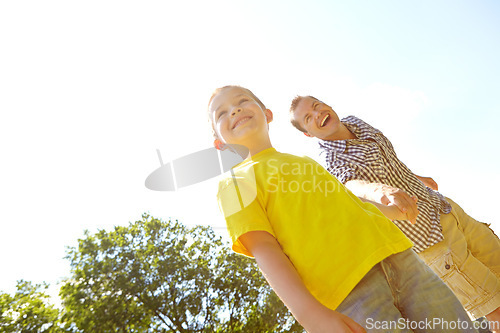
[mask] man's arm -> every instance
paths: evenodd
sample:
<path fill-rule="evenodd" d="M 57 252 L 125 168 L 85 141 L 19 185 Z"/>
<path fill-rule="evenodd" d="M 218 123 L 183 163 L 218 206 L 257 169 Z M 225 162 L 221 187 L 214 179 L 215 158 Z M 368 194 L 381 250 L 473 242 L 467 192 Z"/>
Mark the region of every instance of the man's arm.
<path fill-rule="evenodd" d="M 416 197 L 411 197 L 405 192 L 403 190 L 379 183 L 372 183 L 362 180 L 351 180 L 346 182 L 345 186 L 354 193 L 354 194 L 362 199 L 366 199 L 373 202 L 385 205 L 395 205 L 399 208 L 401 212 L 405 214 L 407 220 L 413 223 L 416 223 L 416 219 L 418 215 L 418 209 L 416 203 L 417 202 Z M 382 211 L 386 216 L 392 219 L 396 219 L 388 216 Z"/>
<path fill-rule="evenodd" d="M 273 289 L 285 304 L 300 324 L 310 333 L 323 332 L 327 333 L 331 332 L 348 333 L 366 332 L 361 326 L 348 317 L 340 313 L 327 308 L 316 299 L 312 295 L 305 286 L 292 263 L 284 253 L 276 239 L 270 234 L 264 231 L 253 231 L 244 234 L 239 238 L 242 243 L 255 258 L 259 267 L 267 280 Z"/>
<path fill-rule="evenodd" d="M 368 202 L 374 205 L 388 218 L 392 220 L 409 220 L 412 224 L 416 223 L 416 220 L 410 220 L 408 216 L 408 214 L 402 212 L 399 208 L 399 207 L 394 204 L 385 205 L 371 200 L 360 197 L 359 197 L 362 201 L 367 202 Z M 413 197 L 415 201 L 416 203 L 416 197 Z"/>
<path fill-rule="evenodd" d="M 436 191 L 438 190 L 438 184 L 430 177 L 424 177 L 416 175 L 415 175 L 424 185 Z"/>

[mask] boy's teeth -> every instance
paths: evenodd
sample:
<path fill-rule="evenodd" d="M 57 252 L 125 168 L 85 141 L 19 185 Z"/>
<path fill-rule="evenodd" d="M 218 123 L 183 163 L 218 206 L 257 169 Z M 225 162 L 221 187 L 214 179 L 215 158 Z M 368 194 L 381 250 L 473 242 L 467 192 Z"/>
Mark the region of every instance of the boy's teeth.
<path fill-rule="evenodd" d="M 246 118 L 246 117 L 242 119 L 241 119 L 235 123 L 234 128 L 238 126 L 242 123 L 249 119 L 250 118 Z"/>

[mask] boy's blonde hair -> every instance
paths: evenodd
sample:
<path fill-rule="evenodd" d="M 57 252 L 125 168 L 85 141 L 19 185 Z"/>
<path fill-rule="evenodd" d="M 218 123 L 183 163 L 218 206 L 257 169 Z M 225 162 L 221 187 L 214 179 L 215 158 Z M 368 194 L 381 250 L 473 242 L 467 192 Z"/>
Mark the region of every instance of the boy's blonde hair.
<path fill-rule="evenodd" d="M 290 120 L 293 126 L 300 131 L 305 133 L 308 132 L 304 129 L 300 125 L 294 118 L 294 113 L 298 105 L 301 100 L 308 97 L 320 102 L 322 102 L 321 101 L 313 96 L 307 95 L 309 96 L 296 96 L 292 101 L 290 108 Z"/>
<path fill-rule="evenodd" d="M 209 108 L 212 101 L 220 92 L 226 89 L 231 88 L 238 88 L 244 91 L 250 95 L 264 110 L 266 109 L 265 105 L 262 102 L 253 92 L 246 88 L 236 85 L 228 85 L 215 89 L 215 90 L 212 94 L 209 100 L 207 108 L 208 115 L 209 121 L 212 127 L 212 133 L 214 137 L 215 138 L 219 138 L 218 137 L 215 131 L 214 125 L 212 121 L 212 119 L 210 115 L 210 110 Z"/>

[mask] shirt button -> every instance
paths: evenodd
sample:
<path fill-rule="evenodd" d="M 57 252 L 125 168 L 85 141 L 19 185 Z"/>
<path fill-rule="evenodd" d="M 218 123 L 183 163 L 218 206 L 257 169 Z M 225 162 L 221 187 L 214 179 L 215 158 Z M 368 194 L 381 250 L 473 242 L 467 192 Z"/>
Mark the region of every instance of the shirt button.
<path fill-rule="evenodd" d="M 450 269 L 450 265 L 448 264 L 446 264 L 445 267 L 448 271 Z"/>

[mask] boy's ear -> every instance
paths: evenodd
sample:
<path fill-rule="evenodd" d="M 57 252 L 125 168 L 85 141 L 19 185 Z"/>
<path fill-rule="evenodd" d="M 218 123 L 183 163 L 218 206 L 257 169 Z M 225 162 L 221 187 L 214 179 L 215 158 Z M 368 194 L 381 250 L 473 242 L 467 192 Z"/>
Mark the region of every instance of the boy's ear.
<path fill-rule="evenodd" d="M 264 111 L 267 121 L 267 123 L 270 123 L 273 119 L 273 114 L 271 110 L 267 109 Z"/>
<path fill-rule="evenodd" d="M 217 139 L 215 139 L 213 143 L 214 147 L 218 150 L 224 151 L 227 147 L 221 140 Z"/>
<path fill-rule="evenodd" d="M 310 138 L 315 137 L 306 132 L 303 132 L 304 135 L 308 137 L 312 137 Z"/>

